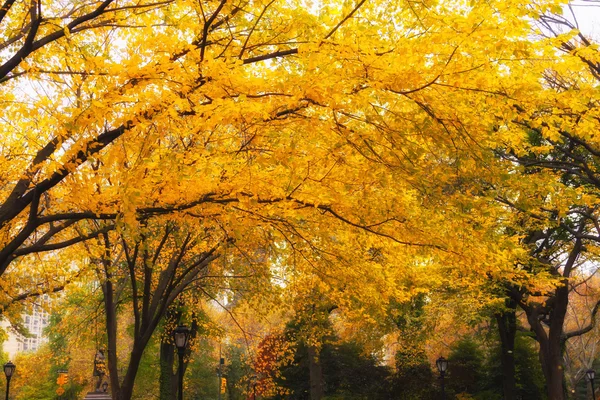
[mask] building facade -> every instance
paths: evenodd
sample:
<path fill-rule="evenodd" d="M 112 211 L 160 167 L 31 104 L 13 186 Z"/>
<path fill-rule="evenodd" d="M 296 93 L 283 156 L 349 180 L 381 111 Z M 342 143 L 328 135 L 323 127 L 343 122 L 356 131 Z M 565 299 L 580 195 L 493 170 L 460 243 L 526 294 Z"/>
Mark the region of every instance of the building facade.
<path fill-rule="evenodd" d="M 8 337 L 3 346 L 3 351 L 8 354 L 10 360 L 19 352 L 36 351 L 42 345 L 48 342 L 48 338 L 44 334 L 44 329 L 49 325 L 49 314 L 42 307 L 35 305 L 29 314 L 22 315 L 23 321 L 23 325 L 30 333 L 29 338 L 18 333 L 12 328 L 8 322 L 3 321 L 1 325 L 7 332 Z"/>

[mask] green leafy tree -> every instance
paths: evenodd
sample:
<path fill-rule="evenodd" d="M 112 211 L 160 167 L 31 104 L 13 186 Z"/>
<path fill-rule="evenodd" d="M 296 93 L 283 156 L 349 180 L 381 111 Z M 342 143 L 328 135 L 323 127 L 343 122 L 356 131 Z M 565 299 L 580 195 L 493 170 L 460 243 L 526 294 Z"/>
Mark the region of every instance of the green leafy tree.
<path fill-rule="evenodd" d="M 218 399 L 220 387 L 217 373 L 218 359 L 215 355 L 216 354 L 214 345 L 211 341 L 204 338 L 200 338 L 189 363 L 188 362 L 185 378 L 186 396 L 191 400 L 214 400 Z"/>
<path fill-rule="evenodd" d="M 416 342 L 411 342 L 412 346 L 406 345 L 396 353 L 396 370 L 394 374 L 391 378 L 391 392 L 394 398 L 400 400 L 416 400 L 428 398 L 433 398 L 437 395 L 436 390 L 436 378 L 435 378 L 423 347 Z"/>
<path fill-rule="evenodd" d="M 479 344 L 471 337 L 466 337 L 456 343 L 452 348 L 452 350 L 448 357 L 448 372 L 447 387 L 449 392 L 456 394 L 465 393 L 472 394 L 476 393 L 482 389 L 481 385 L 485 378 L 484 371 L 484 353 Z"/>
<path fill-rule="evenodd" d="M 527 336 L 522 334 L 516 334 L 514 351 L 515 363 L 516 398 L 526 400 L 543 400 L 547 398 L 545 392 L 545 379 L 539 363 L 536 346 L 534 340 Z M 482 400 L 487 399 L 501 398 L 502 388 L 502 375 L 500 347 L 495 345 L 492 350 L 488 355 L 488 359 L 485 364 L 484 370 L 488 371 L 487 376 L 486 390 L 479 392 L 477 398 Z"/>
<path fill-rule="evenodd" d="M 391 372 L 389 368 L 381 365 L 375 356 L 363 354 L 362 348 L 358 344 L 350 342 L 344 342 L 338 343 L 331 341 L 322 345 L 319 357 L 319 361 L 322 366 L 324 387 L 324 399 L 332 400 L 337 399 L 357 400 L 361 399 L 388 399 L 390 395 L 389 391 Z M 310 399 L 309 352 L 307 346 L 302 343 L 298 343 L 295 350 L 294 361 L 282 370 L 282 378 L 278 384 L 290 391 L 289 395 L 273 397 L 279 399 L 301 400 Z"/>

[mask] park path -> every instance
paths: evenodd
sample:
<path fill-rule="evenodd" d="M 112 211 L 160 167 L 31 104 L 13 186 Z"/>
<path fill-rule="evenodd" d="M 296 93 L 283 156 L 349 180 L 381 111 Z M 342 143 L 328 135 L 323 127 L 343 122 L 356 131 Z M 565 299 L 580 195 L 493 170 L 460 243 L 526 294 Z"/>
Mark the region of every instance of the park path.
<path fill-rule="evenodd" d="M 92 392 L 88 392 L 86 396 L 83 400 L 112 400 L 112 399 L 109 393 Z"/>

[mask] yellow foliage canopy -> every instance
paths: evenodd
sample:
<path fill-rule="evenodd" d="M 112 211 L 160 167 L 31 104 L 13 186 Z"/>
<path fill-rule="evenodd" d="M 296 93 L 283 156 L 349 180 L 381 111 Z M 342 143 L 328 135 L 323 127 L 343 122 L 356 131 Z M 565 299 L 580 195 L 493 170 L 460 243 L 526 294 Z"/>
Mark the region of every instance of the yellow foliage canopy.
<path fill-rule="evenodd" d="M 491 149 L 524 146 L 522 127 L 512 122 L 520 116 L 512 101 L 519 98 L 521 107 L 539 100 L 530 94 L 541 89 L 538 76 L 552 55 L 546 45 L 528 40 L 530 18 L 560 3 L 550 1 L 539 6 L 520 1 L 464 2 L 460 1 L 320 3 L 265 1 L 218 1 L 112 2 L 90 2 L 81 7 L 49 1 L 34 4 L 16 1 L 1 20 L 5 25 L 0 124 L 3 140 L 0 158 L 0 268 L 7 293 L 21 271 L 38 262 L 45 267 L 40 276 L 57 276 L 57 269 L 41 256 L 114 230 L 135 236 L 141 220 L 166 214 L 211 233 L 213 242 L 233 240 L 242 254 L 254 252 L 257 241 L 278 248 L 278 267 L 289 268 L 290 292 L 299 293 L 318 277 L 336 302 L 361 315 L 382 313 L 387 299 L 405 300 L 415 293 L 458 281 L 473 290 L 475 303 L 486 303 L 479 288 L 490 276 L 519 281 L 526 278 L 511 266 L 514 259 L 526 256 L 517 236 L 505 236 L 498 225 L 512 223 L 510 211 L 487 196 L 489 187 L 505 187 L 508 199 L 533 191 L 534 179 L 523 187 Z M 525 58 L 538 56 L 539 63 L 524 63 Z M 351 301 L 357 298 L 367 304 L 362 308 Z"/>

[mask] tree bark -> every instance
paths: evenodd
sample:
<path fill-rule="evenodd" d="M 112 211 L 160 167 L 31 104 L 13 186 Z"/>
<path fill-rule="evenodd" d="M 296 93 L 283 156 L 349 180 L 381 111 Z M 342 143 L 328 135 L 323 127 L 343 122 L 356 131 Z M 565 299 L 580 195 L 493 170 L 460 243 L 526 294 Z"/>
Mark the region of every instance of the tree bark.
<path fill-rule="evenodd" d="M 505 312 L 496 314 L 501 344 L 501 361 L 503 392 L 503 400 L 516 400 L 517 393 L 516 378 L 516 373 L 514 347 L 517 327 L 516 318 L 516 309 L 517 305 L 515 301 L 511 299 L 506 299 L 507 310 Z"/>
<path fill-rule="evenodd" d="M 113 290 L 111 281 L 107 280 L 102 286 L 104 297 L 104 302 L 106 317 L 106 329 L 108 342 L 107 357 L 107 362 L 109 373 L 111 391 L 114 400 L 117 400 L 116 393 L 120 393 L 120 385 L 118 375 L 117 361 L 118 357 L 116 349 L 117 335 L 116 310 L 113 303 Z"/>
<path fill-rule="evenodd" d="M 129 361 L 129 365 L 125 376 L 122 383 L 119 391 L 116 397 L 113 393 L 113 400 L 130 400 L 132 396 L 135 380 L 139 367 L 143 354 L 143 352 L 147 344 L 147 340 L 146 343 L 134 343 L 134 347 L 131 353 Z"/>
<path fill-rule="evenodd" d="M 583 249 L 582 235 L 585 227 L 585 220 L 580 222 L 575 238 L 574 244 L 561 268 L 550 264 L 547 258 L 540 255 L 549 250 L 545 248 L 555 230 L 549 230 L 545 233 L 531 236 L 526 242 L 530 244 L 542 239 L 547 238 L 540 246 L 533 249 L 531 254 L 536 256 L 539 262 L 548 267 L 548 271 L 560 279 L 560 283 L 554 290 L 542 295 L 528 292 L 523 287 L 507 286 L 507 292 L 510 297 L 525 313 L 532 332 L 539 345 L 539 359 L 546 382 L 548 400 L 565 400 L 567 397 L 563 363 L 564 345 L 570 336 L 583 334 L 588 331 L 588 327 L 580 332 L 564 333 L 564 326 L 569 300 L 570 289 L 569 284 L 569 279 L 576 265 L 576 261 Z M 544 301 L 535 298 L 541 296 L 545 297 Z M 594 317 L 597 310 L 595 306 Z"/>
<path fill-rule="evenodd" d="M 173 344 L 165 341 L 161 341 L 160 348 L 160 389 L 159 400 L 175 400 L 177 391 L 177 375 L 173 373 L 175 358 L 175 348 Z"/>
<path fill-rule="evenodd" d="M 323 387 L 322 366 L 319 359 L 319 355 L 316 347 L 308 345 L 309 368 L 310 386 L 310 396 L 311 400 L 321 400 L 323 396 Z"/>
<path fill-rule="evenodd" d="M 561 320 L 560 315 L 553 316 L 548 329 L 545 328 L 542 321 L 542 316 L 539 311 L 539 305 L 530 307 L 526 311 L 527 318 L 532 330 L 535 334 L 539 345 L 539 358 L 543 373 L 546 381 L 548 400 L 565 400 L 564 370 L 562 364 L 563 336 L 562 323 L 564 323 L 564 314 Z"/>

